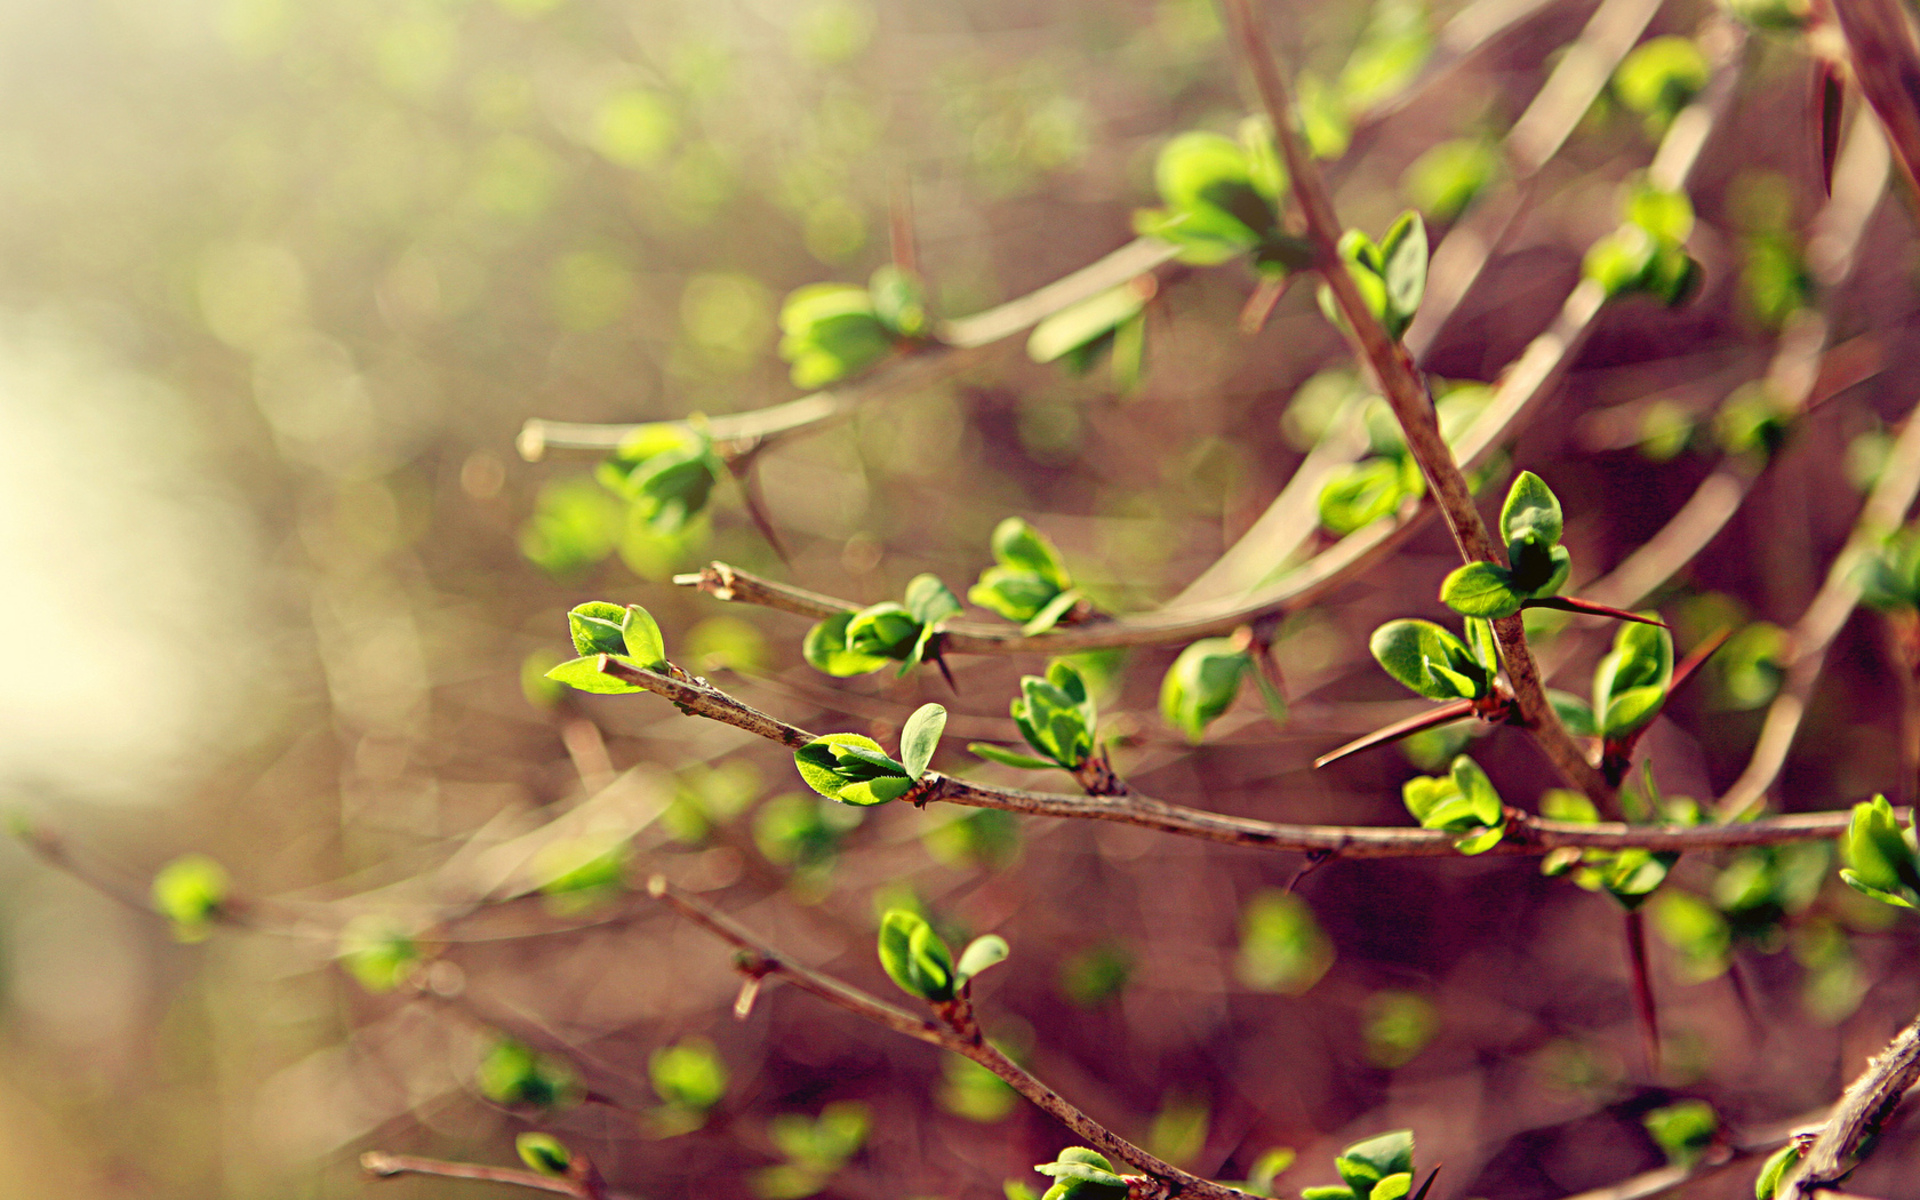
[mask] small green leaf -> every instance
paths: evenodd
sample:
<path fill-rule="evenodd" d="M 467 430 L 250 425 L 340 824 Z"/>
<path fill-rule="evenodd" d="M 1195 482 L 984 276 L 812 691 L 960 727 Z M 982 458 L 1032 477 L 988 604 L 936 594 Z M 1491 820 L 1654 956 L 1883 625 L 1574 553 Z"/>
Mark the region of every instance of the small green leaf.
<path fill-rule="evenodd" d="M 1691 1166 L 1711 1144 L 1718 1129 L 1717 1116 L 1711 1104 L 1699 1099 L 1689 1099 L 1649 1111 L 1643 1119 L 1643 1124 L 1673 1166 Z"/>
<path fill-rule="evenodd" d="M 536 1132 L 521 1132 L 515 1139 L 516 1151 L 523 1162 L 537 1173 L 553 1177 L 563 1177 L 567 1175 L 572 1159 L 570 1152 L 563 1144 L 550 1135 Z"/>
<path fill-rule="evenodd" d="M 1034 618 L 1061 594 L 1060 589 L 1047 578 L 1036 572 L 1000 566 L 986 568 L 967 594 L 969 600 L 1010 620 L 1024 622 Z"/>
<path fill-rule="evenodd" d="M 979 973 L 1005 960 L 1010 955 L 1010 949 L 1006 941 L 998 935 L 989 934 L 975 939 L 965 947 L 956 967 L 956 979 L 958 984 L 964 984 Z"/>
<path fill-rule="evenodd" d="M 1029 338 L 1028 351 L 1030 358 L 1037 363 L 1053 362 L 1114 333 L 1117 328 L 1141 312 L 1148 298 L 1142 290 L 1128 282 L 1068 307 L 1048 317 L 1035 326 Z"/>
<path fill-rule="evenodd" d="M 1529 594 L 1515 588 L 1511 570 L 1489 562 L 1473 562 L 1456 569 L 1445 578 L 1439 598 L 1455 611 L 1467 616 L 1494 619 L 1508 617 L 1520 611 Z"/>
<path fill-rule="evenodd" d="M 904 606 L 896 602 L 887 601 L 872 605 L 853 614 L 846 626 L 846 648 L 850 653 L 894 660 L 905 659 L 921 633 L 921 625 Z"/>
<path fill-rule="evenodd" d="M 1247 653 L 1228 638 L 1211 638 L 1195 642 L 1182 651 L 1164 677 L 1160 697 L 1160 708 L 1164 719 L 1194 743 L 1201 740 L 1206 726 L 1227 710 L 1236 697 L 1242 676 L 1253 667 Z"/>
<path fill-rule="evenodd" d="M 1598 730 L 1591 707 L 1583 700 L 1566 692 L 1548 688 L 1546 695 L 1557 716 L 1568 732 L 1576 736 L 1598 736 Z"/>
<path fill-rule="evenodd" d="M 1767 1158 L 1755 1183 L 1754 1193 L 1756 1200 L 1774 1200 L 1781 1182 L 1788 1168 L 1802 1157 L 1799 1144 L 1790 1138 L 1787 1143 Z"/>
<path fill-rule="evenodd" d="M 819 622 L 810 629 L 803 643 L 803 656 L 810 665 L 827 674 L 842 677 L 864 674 L 881 669 L 894 661 L 888 657 L 849 650 L 847 644 L 847 629 L 856 614 L 842 613 Z"/>
<path fill-rule="evenodd" d="M 947 721 L 947 710 L 939 704 L 930 703 L 919 707 L 909 718 L 901 731 L 901 761 L 909 777 L 916 782 L 922 778 L 931 760 Z"/>
<path fill-rule="evenodd" d="M 969 752 L 989 761 L 1008 766 L 1025 769 L 1051 769 L 1058 765 L 1052 761 L 1023 754 L 990 744 L 975 742 L 969 744 L 967 748 Z"/>
<path fill-rule="evenodd" d="M 997 562 L 1004 566 L 1038 574 L 1059 589 L 1072 587 L 1072 580 L 1055 546 L 1042 532 L 1020 517 L 1008 517 L 997 525 L 990 538 L 990 549 Z"/>
<path fill-rule="evenodd" d="M 1082 594 L 1076 589 L 1067 589 L 1057 594 L 1022 625 L 1022 636 L 1031 637 L 1049 631 L 1079 603 Z"/>
<path fill-rule="evenodd" d="M 621 629 L 624 651 L 635 663 L 648 670 L 659 671 L 667 666 L 663 636 L 657 623 L 648 611 L 639 605 L 628 605 L 625 611 Z"/>
<path fill-rule="evenodd" d="M 906 611 L 923 626 L 934 626 L 939 622 L 961 614 L 963 609 L 959 600 L 936 575 L 921 573 L 908 582 L 903 598 Z"/>
<path fill-rule="evenodd" d="M 421 960 L 421 953 L 415 939 L 391 918 L 380 913 L 363 913 L 349 921 L 342 931 L 339 942 L 339 960 L 347 971 L 369 992 L 379 994 L 393 991 L 411 975 L 414 968 Z"/>
<path fill-rule="evenodd" d="M 672 1045 L 656 1048 L 648 1058 L 649 1080 L 656 1094 L 667 1104 L 683 1109 L 702 1112 L 715 1106 L 724 1096 L 729 1083 L 729 1072 L 711 1043 L 702 1038 L 690 1037 Z"/>
<path fill-rule="evenodd" d="M 817 739 L 795 752 L 796 767 L 810 788 L 829 799 L 860 807 L 876 805 L 899 798 L 912 788 L 913 782 L 902 765 L 884 755 L 877 743 L 860 735 L 836 732 Z"/>
<path fill-rule="evenodd" d="M 607 602 L 589 602 L 576 607 L 568 613 L 568 624 L 576 654 L 583 657 L 601 654 L 628 654 L 623 632 L 628 611 L 619 605 Z"/>
<path fill-rule="evenodd" d="M 1410 210 L 1401 216 L 1381 242 L 1382 276 L 1385 284 L 1387 309 L 1395 324 L 1402 330 L 1413 320 L 1424 294 L 1429 254 L 1425 225 L 1418 213 Z"/>
<path fill-rule="evenodd" d="M 1596 666 L 1593 688 L 1593 709 L 1604 738 L 1622 738 L 1646 724 L 1659 709 L 1672 676 L 1673 654 L 1671 635 L 1663 626 L 1624 622 L 1616 633 L 1612 649 Z"/>
<path fill-rule="evenodd" d="M 589 657 L 576 658 L 560 664 L 545 673 L 545 677 L 581 691 L 597 694 L 629 694 L 646 690 L 639 686 L 600 671 L 601 654 Z M 610 656 L 623 661 L 628 661 L 621 655 Z"/>
<path fill-rule="evenodd" d="M 1434 700 L 1479 699 L 1489 693 L 1493 678 L 1465 643 L 1441 626 L 1424 620 L 1403 619 L 1389 622 L 1375 631 L 1370 640 L 1369 650 L 1390 676 L 1414 692 Z"/>
<path fill-rule="evenodd" d="M 914 273 L 892 264 L 886 264 L 877 269 L 870 278 L 868 291 L 875 314 L 892 333 L 900 337 L 917 338 L 927 333 L 928 317 L 923 285 Z"/>
<path fill-rule="evenodd" d="M 1500 154 L 1487 141 L 1474 138 L 1461 138 L 1435 145 L 1413 161 L 1400 178 L 1401 191 L 1435 220 L 1443 223 L 1451 221 L 1481 194 L 1498 173 L 1501 166 Z"/>
<path fill-rule="evenodd" d="M 1841 872 L 1849 884 L 1869 894 L 1881 893 L 1875 898 L 1900 897 L 1909 907 L 1920 892 L 1920 862 L 1907 835 L 1896 822 L 1891 806 L 1883 795 L 1854 806 L 1848 828 L 1840 843 L 1841 857 L 1849 870 Z"/>
<path fill-rule="evenodd" d="M 493 1043 L 476 1068 L 476 1082 L 482 1094 L 497 1104 L 525 1105 L 544 1110 L 570 1106 L 582 1099 L 582 1092 L 572 1071 L 564 1064 L 513 1039 L 502 1037 Z"/>
<path fill-rule="evenodd" d="M 878 944 L 881 963 L 889 976 L 904 992 L 931 1001 L 950 1001 L 955 995 L 954 966 L 948 949 L 924 918 L 907 909 L 891 909 L 882 918 Z"/>
<path fill-rule="evenodd" d="M 1378 1180 L 1390 1175 L 1411 1172 L 1413 1168 L 1414 1136 L 1410 1130 L 1399 1130 L 1377 1136 L 1346 1147 L 1340 1158 L 1372 1174 Z"/>
<path fill-rule="evenodd" d="M 1501 511 L 1500 525 L 1505 537 L 1510 541 L 1530 533 L 1540 535 L 1548 545 L 1558 544 L 1563 534 L 1564 520 L 1562 508 L 1556 496 L 1539 476 L 1530 471 L 1522 471 L 1513 481 Z"/>
<path fill-rule="evenodd" d="M 203 854 L 187 854 L 170 861 L 157 872 L 150 889 L 155 910 L 170 921 L 177 940 L 191 943 L 205 940 L 228 900 L 230 884 L 228 873 L 218 862 Z"/>

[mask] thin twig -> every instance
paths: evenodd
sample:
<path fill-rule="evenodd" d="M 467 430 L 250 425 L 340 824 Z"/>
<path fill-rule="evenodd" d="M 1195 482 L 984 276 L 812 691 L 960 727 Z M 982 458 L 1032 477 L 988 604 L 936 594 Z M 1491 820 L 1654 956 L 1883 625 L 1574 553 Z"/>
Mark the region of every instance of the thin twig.
<path fill-rule="evenodd" d="M 524 1169 L 448 1161 L 369 1150 L 360 1157 L 360 1165 L 367 1174 L 376 1178 L 391 1178 L 405 1173 L 503 1184 L 588 1200 L 596 1200 L 607 1195 L 604 1185 L 593 1191 L 585 1181 L 547 1175 Z"/>
<path fill-rule="evenodd" d="M 751 977 L 777 977 L 861 1017 L 902 1034 L 966 1057 L 993 1072 L 1034 1104 L 1050 1114 L 1098 1151 L 1145 1173 L 1144 1185 L 1130 1189 L 1132 1196 L 1162 1200 L 1178 1195 L 1207 1200 L 1243 1200 L 1248 1193 L 1189 1174 L 1112 1133 L 981 1038 L 964 997 L 955 1002 L 955 1019 L 946 1025 L 927 1020 L 842 982 L 789 961 L 782 953 L 707 904 L 673 887 L 664 877 L 656 875 L 648 882 L 648 893 L 749 956 L 740 966 Z"/>
<path fill-rule="evenodd" d="M 1856 1165 L 1854 1160 L 1863 1143 L 1879 1131 L 1910 1087 L 1920 1080 L 1920 1019 L 1904 1028 L 1847 1090 L 1832 1115 L 1796 1167 L 1790 1169 L 1776 1194 L 1783 1200 L 1800 1200 L 1841 1181 Z"/>
<path fill-rule="evenodd" d="M 1882 122 L 1910 186 L 1920 183 L 1920 56 L 1907 15 L 1898 0 L 1833 0 L 1832 8 L 1845 39 L 1854 81 Z"/>
<path fill-rule="evenodd" d="M 975 783 L 928 771 L 923 799 L 1039 816 L 1106 820 L 1224 844 L 1276 851 L 1330 854 L 1345 858 L 1456 857 L 1455 833 L 1414 828 L 1283 824 L 1220 814 L 1152 799 L 1134 792 L 1121 796 L 1091 796 L 1036 792 Z M 1515 810 L 1508 812 L 1507 837 L 1488 853 L 1537 856 L 1562 847 L 1682 851 L 1830 839 L 1845 831 L 1850 812 L 1796 814 L 1725 826 L 1648 826 L 1613 822 L 1585 824 L 1551 820 Z M 700 679 L 680 679 L 603 657 L 602 671 L 666 698 L 689 714 L 717 720 L 794 749 L 809 744 L 817 735 L 757 710 Z"/>

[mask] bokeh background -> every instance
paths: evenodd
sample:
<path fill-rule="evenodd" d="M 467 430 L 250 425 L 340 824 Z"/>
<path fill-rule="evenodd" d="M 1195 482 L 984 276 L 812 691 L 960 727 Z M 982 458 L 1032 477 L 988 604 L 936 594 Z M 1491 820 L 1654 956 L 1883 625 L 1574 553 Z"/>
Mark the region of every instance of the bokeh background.
<path fill-rule="evenodd" d="M 803 797 L 785 754 L 646 698 L 560 699 L 522 679 L 565 651 L 565 609 L 589 598 L 648 604 L 675 658 L 801 726 L 886 732 L 928 698 L 956 714 L 941 767 L 963 768 L 957 738 L 1013 738 L 1004 706 L 1027 659 L 957 660 L 958 696 L 931 674 L 830 681 L 799 661 L 804 622 L 671 588 L 664 576 L 713 557 L 865 603 L 929 569 L 960 590 L 987 561 L 987 531 L 1014 512 L 1043 527 L 1102 604 L 1124 612 L 1168 599 L 1254 522 L 1311 444 L 1301 384 L 1347 361 L 1304 286 L 1252 337 L 1234 326 L 1253 277 L 1235 265 L 1171 278 L 1150 309 L 1147 375 L 1134 391 L 1027 362 L 1016 338 L 951 380 L 778 445 L 757 466 L 768 509 L 794 556 L 782 565 L 723 484 L 711 514 L 672 538 L 631 520 L 576 454 L 521 462 L 514 435 L 527 417 L 621 422 L 744 411 L 795 395 L 774 349 L 780 296 L 887 262 L 890 213 L 907 215 L 936 307 L 959 316 L 1036 287 L 1126 242 L 1163 142 L 1190 127 L 1230 131 L 1246 110 L 1217 14 L 1205 1 L 578 0 L 12 0 L 0 6 L 0 672 L 0 794 L 89 878 L 7 846 L 0 868 L 0 1192 L 81 1199 L 467 1196 L 487 1185 L 358 1178 L 366 1148 L 508 1164 L 515 1132 L 551 1130 L 636 1196 L 991 1196 L 1066 1145 L 1065 1131 L 963 1065 L 777 987 L 738 1023 L 726 949 L 636 898 L 472 904 L 626 843 L 633 878 L 662 869 L 812 964 L 886 993 L 871 947 L 876 908 L 917 900 L 952 933 L 1001 931 L 1015 955 L 979 986 L 988 1030 L 1097 1118 L 1205 1175 L 1243 1179 L 1270 1147 L 1301 1151 L 1282 1189 L 1332 1181 L 1331 1152 L 1373 1131 L 1413 1127 L 1441 1197 L 1561 1197 L 1662 1163 L 1642 1116 L 1685 1096 L 1707 1099 L 1737 1136 L 1823 1104 L 1920 1000 L 1912 925 L 1838 887 L 1820 851 L 1790 861 L 1792 920 L 1722 954 L 1707 913 L 1722 860 L 1683 861 L 1653 951 L 1667 1053 L 1656 1074 L 1639 1054 L 1618 907 L 1522 860 L 1331 864 L 1292 883 L 1301 861 L 1122 829 L 895 806 L 861 815 Z M 1577 579 L 1594 577 L 1650 535 L 1720 458 L 1710 412 L 1766 366 L 1782 311 L 1754 301 L 1752 246 L 1794 247 L 1821 200 L 1805 58 L 1787 38 L 1758 38 L 1694 182 L 1703 293 L 1676 312 L 1641 299 L 1614 307 L 1513 453 L 1567 502 Z M 1276 729 L 1250 695 L 1191 750 L 1153 707 L 1173 646 L 1098 662 L 1121 772 L 1153 796 L 1275 819 L 1404 824 L 1398 749 L 1315 774 L 1309 762 L 1403 700 L 1365 656 L 1366 633 L 1388 616 L 1429 615 L 1453 549 L 1437 528 L 1280 631 L 1293 717 Z M 1910 216 L 1890 198 L 1869 225 L 1854 278 L 1818 300 L 1879 369 L 1814 409 L 1723 535 L 1661 595 L 1686 644 L 1721 622 L 1796 621 L 1853 521 L 1865 473 L 1915 387 Z M 1447 378 L 1489 381 L 1548 320 L 1653 144 L 1643 117 L 1605 96 L 1530 191 L 1526 212 L 1428 361 Z M 1343 218 L 1377 232 L 1409 202 L 1406 167 L 1437 141 L 1502 133 L 1592 6 L 1540 4 L 1405 107 L 1361 124 L 1336 173 Z M 1898 706 L 1878 617 L 1862 613 L 1845 630 L 1778 794 L 1795 811 L 1902 793 Z M 1666 791 L 1712 797 L 1741 771 L 1770 686 L 1763 654 L 1686 692 L 1648 740 Z M 185 945 L 139 904 L 160 865 L 192 850 L 231 872 L 237 922 Z M 549 1114 L 487 1100 L 474 1076 L 500 1031 L 568 1065 L 589 1101 Z M 1288 62 L 1335 82 L 1371 14 L 1356 3 L 1279 5 L 1270 15 Z M 333 960 L 351 916 L 412 933 L 426 957 L 395 991 L 370 992 Z M 1511 803 L 1551 783 L 1529 745 L 1496 735 L 1475 750 Z M 1885 1198 L 1920 1196 L 1911 1135 L 1897 1126 L 1855 1187 Z M 1673 2 L 1649 33 L 1693 35 L 1712 8 Z M 1458 10 L 1394 10 L 1418 42 Z M 1608 634 L 1577 627 L 1562 642 L 1589 663 Z M 1737 1168 L 1695 1194 L 1741 1195 L 1751 1174 Z"/>

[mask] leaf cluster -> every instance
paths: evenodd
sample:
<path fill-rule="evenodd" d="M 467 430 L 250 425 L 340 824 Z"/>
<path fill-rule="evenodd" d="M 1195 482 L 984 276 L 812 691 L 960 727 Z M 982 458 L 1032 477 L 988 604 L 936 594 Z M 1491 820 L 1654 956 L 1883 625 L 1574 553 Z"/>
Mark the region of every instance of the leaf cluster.
<path fill-rule="evenodd" d="M 1451 608 L 1465 616 L 1494 619 L 1515 615 L 1532 600 L 1556 595 L 1570 572 L 1570 553 L 1559 543 L 1565 526 L 1561 505 L 1549 487 L 1534 473 L 1523 470 L 1511 485 L 1500 515 L 1500 527 L 1505 538 L 1509 566 L 1488 562 L 1468 563 L 1450 573 L 1443 583 L 1439 598 Z"/>
<path fill-rule="evenodd" d="M 997 935 L 988 934 L 969 942 L 956 963 L 945 942 L 924 918 L 910 909 L 894 908 L 883 915 L 878 940 L 878 952 L 882 967 L 895 984 L 908 994 L 935 1003 L 951 1002 L 975 975 L 1007 958 L 1010 951 L 1006 941 Z"/>
<path fill-rule="evenodd" d="M 1611 649 L 1597 664 L 1593 681 L 1591 706 L 1566 693 L 1550 693 L 1557 712 L 1569 731 L 1579 736 L 1597 736 L 1614 743 L 1630 738 L 1651 722 L 1664 706 L 1674 673 L 1674 655 L 1671 633 L 1662 626 L 1634 622 L 1620 625 Z"/>
<path fill-rule="evenodd" d="M 1652 295 L 1671 307 L 1684 303 L 1700 285 L 1701 267 L 1683 248 L 1695 224 L 1691 202 L 1684 192 L 1660 190 L 1643 181 L 1630 188 L 1623 209 L 1623 224 L 1594 243 L 1583 259 L 1582 275 L 1600 286 L 1609 299 L 1636 292 Z"/>
<path fill-rule="evenodd" d="M 1374 396 L 1365 403 L 1362 414 L 1369 441 L 1370 455 L 1332 471 L 1317 500 L 1320 523 L 1331 532 L 1343 536 L 1396 512 L 1408 500 L 1425 495 L 1425 481 L 1417 460 L 1411 455 L 1396 419 L 1384 401 Z M 1449 445 L 1485 407 L 1494 393 L 1483 384 L 1460 383 L 1449 385 L 1436 384 L 1435 408 L 1442 435 Z M 1470 474 L 1469 485 L 1476 489 L 1484 482 L 1484 471 Z"/>
<path fill-rule="evenodd" d="M 1239 123 L 1236 139 L 1198 130 L 1177 135 L 1162 149 L 1155 166 L 1155 182 L 1163 207 L 1134 213 L 1135 231 L 1179 246 L 1181 260 L 1193 265 L 1215 265 L 1248 255 L 1261 273 L 1280 275 L 1302 269 L 1311 261 L 1311 249 L 1305 239 L 1286 233 L 1279 223 L 1279 204 L 1287 183 L 1286 172 L 1275 151 L 1271 124 L 1262 116 L 1251 116 Z"/>
<path fill-rule="evenodd" d="M 1470 616 L 1465 622 L 1466 642 L 1436 623 L 1419 619 L 1396 619 L 1377 628 L 1369 639 L 1369 650 L 1382 668 L 1400 684 L 1429 700 L 1482 700 L 1492 693 L 1499 667 L 1497 646 L 1488 621 Z"/>
<path fill-rule="evenodd" d="M 568 613 L 569 632 L 577 657 L 547 670 L 545 677 L 583 691 L 600 694 L 625 694 L 645 690 L 636 685 L 602 672 L 599 668 L 600 655 L 608 655 L 632 667 L 653 671 L 667 670 L 663 636 L 656 620 L 640 605 L 623 606 L 598 601 L 581 604 Z"/>
<path fill-rule="evenodd" d="M 1458 833 L 1454 846 L 1463 854 L 1474 855 L 1492 849 L 1502 838 L 1505 824 L 1503 802 L 1483 770 L 1464 754 L 1454 758 L 1448 774 L 1435 777 L 1416 777 L 1403 784 L 1403 802 L 1423 828 Z"/>
<path fill-rule="evenodd" d="M 1058 768 L 1076 772 L 1094 751 L 1097 708 L 1079 671 L 1068 661 L 1056 660 L 1050 663 L 1045 676 L 1023 676 L 1020 681 L 1021 694 L 1011 702 L 1011 716 L 1037 758 L 984 743 L 971 743 L 967 749 L 980 757 L 1005 765 L 1030 769 Z"/>
<path fill-rule="evenodd" d="M 1008 517 L 997 524 L 990 538 L 990 549 L 996 565 L 986 568 L 966 594 L 969 601 L 1023 625 L 1023 633 L 1030 637 L 1051 629 L 1072 611 L 1082 598 L 1054 544 L 1042 532 L 1020 517 Z"/>
<path fill-rule="evenodd" d="M 1054 1162 L 1036 1165 L 1034 1170 L 1053 1179 L 1053 1183 L 1042 1196 L 1040 1200 L 1127 1200 L 1128 1185 L 1125 1179 L 1115 1171 L 1109 1159 L 1092 1149 L 1077 1146 L 1063 1149 Z"/>
<path fill-rule="evenodd" d="M 1641 848 L 1613 850 L 1562 848 L 1549 853 L 1542 861 L 1542 873 L 1551 876 L 1570 874 L 1574 883 L 1586 890 L 1606 893 L 1629 912 L 1639 909 L 1662 884 L 1679 855 L 1671 852 L 1654 852 Z M 1599 813 L 1587 797 L 1565 789 L 1550 789 L 1541 798 L 1541 814 L 1552 820 L 1590 824 L 1599 822 Z"/>
<path fill-rule="evenodd" d="M 1855 805 L 1847 831 L 1839 843 L 1844 866 L 1840 873 L 1842 880 L 1859 892 L 1887 904 L 1907 908 L 1920 906 L 1920 858 L 1916 854 L 1914 833 L 1900 826 L 1885 795 Z"/>
<path fill-rule="evenodd" d="M 898 345 L 926 337 L 930 325 L 922 287 L 916 276 L 890 264 L 875 271 L 867 287 L 837 283 L 819 283 L 798 288 L 786 297 L 779 315 L 781 357 L 791 364 L 791 378 L 796 387 L 811 389 L 834 383 L 887 357 Z"/>
<path fill-rule="evenodd" d="M 633 514 L 659 534 L 680 534 L 690 519 L 704 510 L 725 468 L 706 434 L 678 422 L 641 425 L 623 437 L 613 454 L 596 465 L 595 478 L 610 491 L 630 503 Z"/>
<path fill-rule="evenodd" d="M 901 760 L 887 756 L 876 741 L 853 733 L 832 733 L 816 739 L 794 752 L 795 763 L 805 783 L 817 793 L 840 803 L 863 807 L 886 803 L 907 794 L 924 777 L 948 717 L 944 706 L 929 703 L 916 710 L 901 729 Z"/>
<path fill-rule="evenodd" d="M 1334 1161 L 1343 1184 L 1308 1187 L 1301 1191 L 1302 1200 L 1400 1200 L 1412 1191 L 1414 1138 L 1410 1130 L 1399 1130 L 1347 1146 Z"/>
<path fill-rule="evenodd" d="M 1378 244 L 1359 229 L 1348 229 L 1338 243 L 1338 252 L 1373 316 L 1394 340 L 1398 340 L 1412 321 L 1424 296 L 1429 253 L 1425 224 L 1418 211 L 1408 210 L 1397 219 Z M 1330 286 L 1322 284 L 1317 295 L 1323 312 L 1337 327 L 1346 327 Z"/>
<path fill-rule="evenodd" d="M 936 641 L 941 624 L 964 611 L 957 597 L 935 575 L 922 573 L 909 581 L 901 602 L 884 601 L 850 613 L 843 612 L 819 622 L 810 629 L 803 644 L 803 656 L 810 665 L 827 674 L 840 677 L 870 673 L 898 661 L 900 676 L 937 653 Z"/>

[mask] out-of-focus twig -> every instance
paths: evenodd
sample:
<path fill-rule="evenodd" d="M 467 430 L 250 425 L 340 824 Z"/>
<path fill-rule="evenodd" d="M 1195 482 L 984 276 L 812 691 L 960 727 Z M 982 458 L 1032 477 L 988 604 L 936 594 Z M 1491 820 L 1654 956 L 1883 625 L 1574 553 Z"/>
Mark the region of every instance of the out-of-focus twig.
<path fill-rule="evenodd" d="M 1920 186 L 1920 53 L 1907 12 L 1897 0 L 1833 0 L 1832 7 L 1845 40 L 1854 81 L 1886 128 L 1888 138 L 1910 186 Z"/>
<path fill-rule="evenodd" d="M 611 1200 L 612 1196 L 598 1172 L 582 1155 L 572 1159 L 577 1169 L 564 1176 L 554 1176 L 517 1168 L 448 1161 L 369 1150 L 360 1157 L 360 1165 L 368 1175 L 377 1178 L 390 1178 L 405 1174 L 416 1174 L 444 1178 L 471 1180 L 514 1186 L 587 1200 Z"/>
<path fill-rule="evenodd" d="M 744 953 L 738 968 L 751 979 L 779 978 L 867 1020 L 970 1059 L 989 1070 L 1103 1154 L 1145 1173 L 1131 1180 L 1130 1195 L 1141 1200 L 1166 1200 L 1179 1195 L 1205 1200 L 1243 1200 L 1249 1193 L 1189 1174 L 1113 1133 L 1005 1056 L 982 1037 L 964 994 L 946 1006 L 952 1019 L 939 1023 L 921 1018 L 843 982 L 788 961 L 779 951 L 702 901 L 673 887 L 664 877 L 654 876 L 647 885 L 650 894 Z"/>

